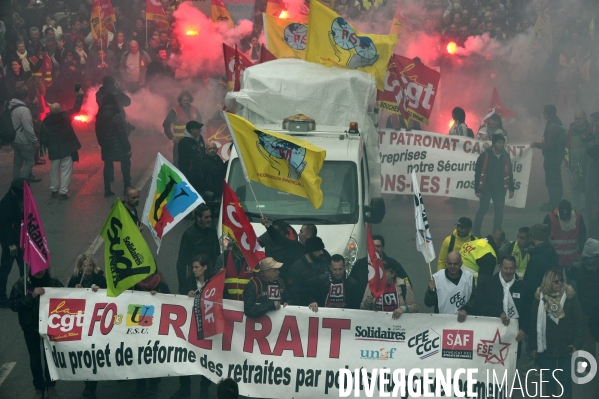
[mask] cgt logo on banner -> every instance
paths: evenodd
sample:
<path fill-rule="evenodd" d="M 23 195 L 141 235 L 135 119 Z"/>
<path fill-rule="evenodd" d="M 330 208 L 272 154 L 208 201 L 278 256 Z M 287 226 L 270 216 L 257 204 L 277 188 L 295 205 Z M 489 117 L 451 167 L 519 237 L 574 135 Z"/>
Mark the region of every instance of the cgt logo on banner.
<path fill-rule="evenodd" d="M 454 315 L 404 314 L 400 323 L 391 320 L 389 313 L 321 308 L 317 314 L 304 307 L 287 306 L 284 311 L 270 312 L 258 319 L 246 318 L 243 302 L 223 300 L 222 334 L 199 340 L 194 314 L 194 297 L 126 291 L 117 297 L 107 297 L 105 289 L 95 292 L 62 288 L 48 288 L 40 300 L 40 332 L 50 361 L 48 368 L 52 380 L 116 380 L 188 375 L 202 375 L 215 382 L 223 378 L 233 378 L 239 385 L 239 393 L 244 396 L 307 399 L 339 396 L 341 370 L 363 369 L 365 364 L 411 365 L 410 378 L 419 381 L 421 387 L 430 385 L 425 374 L 429 369 L 453 370 L 455 385 L 476 384 L 488 375 L 506 376 L 513 381 L 517 357 L 515 351 L 502 350 L 501 345 L 516 344 L 517 322 L 504 327 L 498 318 L 470 318 L 463 324 L 458 323 Z M 437 331 L 443 331 L 444 347 L 469 348 L 472 342 L 479 343 L 477 355 L 471 359 L 434 356 L 440 350 L 441 338 Z M 141 327 L 144 310 L 153 308 L 152 326 Z M 202 306 L 205 316 L 202 323 L 209 322 L 217 304 Z M 126 332 L 133 327 L 147 330 L 142 339 Z M 52 337 L 66 334 L 73 340 L 53 340 Z M 127 326 L 126 318 L 138 323 L 138 327 Z M 477 370 L 477 375 L 471 377 L 462 370 Z M 461 334 L 464 326 L 469 329 L 469 334 Z M 496 352 L 501 362 L 491 357 Z M 491 339 L 499 331 L 500 338 Z M 460 339 L 453 331 L 460 331 Z"/>
<path fill-rule="evenodd" d="M 49 307 L 47 335 L 51 341 L 68 341 L 81 340 L 81 337 L 86 303 L 85 299 L 73 299 L 51 298 Z"/>

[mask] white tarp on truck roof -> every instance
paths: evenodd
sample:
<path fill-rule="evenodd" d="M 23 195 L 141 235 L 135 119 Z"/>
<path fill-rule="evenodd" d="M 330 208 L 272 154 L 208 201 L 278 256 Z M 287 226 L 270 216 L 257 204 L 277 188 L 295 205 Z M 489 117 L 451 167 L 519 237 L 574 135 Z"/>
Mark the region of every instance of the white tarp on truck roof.
<path fill-rule="evenodd" d="M 225 100 L 226 107 L 256 125 L 275 124 L 281 125 L 284 118 L 298 114 L 303 114 L 315 120 L 317 131 L 319 126 L 338 126 L 344 131 L 348 129 L 350 122 L 358 122 L 367 150 L 367 157 L 369 162 L 371 198 L 380 196 L 380 172 L 378 136 L 374 123 L 367 113 L 368 107 L 374 100 L 376 85 L 373 75 L 354 70 L 333 67 L 329 68 L 323 65 L 295 59 L 282 59 L 252 66 L 243 72 L 241 91 L 228 93 Z"/>

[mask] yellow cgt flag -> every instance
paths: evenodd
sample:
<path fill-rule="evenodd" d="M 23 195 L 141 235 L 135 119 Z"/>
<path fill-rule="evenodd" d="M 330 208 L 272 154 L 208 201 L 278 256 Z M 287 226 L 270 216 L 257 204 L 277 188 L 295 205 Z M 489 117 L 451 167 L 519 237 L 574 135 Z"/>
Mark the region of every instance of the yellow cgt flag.
<path fill-rule="evenodd" d="M 133 220 L 121 201 L 117 199 L 105 223 L 101 233 L 104 240 L 107 288 L 107 296 L 116 297 L 136 284 L 156 272 L 156 264 L 148 246 Z"/>
<path fill-rule="evenodd" d="M 371 74 L 375 77 L 378 90 L 384 90 L 384 79 L 388 63 L 393 53 L 397 40 L 397 35 L 384 35 L 364 34 L 356 30 L 342 17 L 319 2 L 315 1 L 310 4 L 306 60 L 328 66 L 339 66 L 352 69 L 356 69 Z"/>
<path fill-rule="evenodd" d="M 279 59 L 284 58 L 288 58 L 305 59 L 306 52 L 307 32 L 307 25 L 284 19 L 278 18 L 274 16 L 263 13 L 264 28 L 264 32 L 266 47 L 273 55 Z"/>
<path fill-rule="evenodd" d="M 259 129 L 243 118 L 233 114 L 222 112 L 226 121 L 234 144 L 239 156 L 246 178 L 272 188 L 309 199 L 312 205 L 317 209 L 323 204 L 323 194 L 320 187 L 322 180 L 318 175 L 322 167 L 326 154 L 325 150 L 315 146 L 309 142 L 289 135 Z"/>

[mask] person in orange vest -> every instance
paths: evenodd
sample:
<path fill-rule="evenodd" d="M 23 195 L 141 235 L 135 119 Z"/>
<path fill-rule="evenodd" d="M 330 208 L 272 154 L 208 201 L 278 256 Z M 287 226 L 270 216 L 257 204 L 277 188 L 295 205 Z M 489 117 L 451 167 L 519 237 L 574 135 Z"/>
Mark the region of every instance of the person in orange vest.
<path fill-rule="evenodd" d="M 217 259 L 215 268 L 217 272 L 222 269 L 225 269 L 225 298 L 235 300 L 242 301 L 245 287 L 254 275 L 237 244 L 233 240 L 228 240 L 228 247 Z"/>
<path fill-rule="evenodd" d="M 52 71 L 53 65 L 51 59 L 47 56 L 46 52 L 46 48 L 40 43 L 36 47 L 36 55 L 29 57 L 30 68 L 32 77 L 36 77 L 43 81 L 45 87 L 49 87 L 53 84 L 52 75 Z"/>
<path fill-rule="evenodd" d="M 185 130 L 186 124 L 191 121 L 196 121 L 201 123 L 202 119 L 199 110 L 192 104 L 194 99 L 189 91 L 184 91 L 177 97 L 178 105 L 170 110 L 163 123 L 164 133 L 171 140 L 173 140 L 173 164 L 178 168 L 178 147 L 179 141 L 183 138 Z M 205 155 L 205 148 L 203 140 L 200 140 L 199 144 L 201 153 Z"/>
<path fill-rule="evenodd" d="M 542 224 L 549 225 L 551 229 L 550 236 L 550 243 L 556 251 L 559 256 L 559 266 L 569 269 L 574 262 L 578 255 L 582 253 L 587 237 L 586 227 L 582 216 L 579 212 L 572 209 L 571 203 L 567 200 L 562 200 L 559 204 L 557 208 L 547 214 Z"/>

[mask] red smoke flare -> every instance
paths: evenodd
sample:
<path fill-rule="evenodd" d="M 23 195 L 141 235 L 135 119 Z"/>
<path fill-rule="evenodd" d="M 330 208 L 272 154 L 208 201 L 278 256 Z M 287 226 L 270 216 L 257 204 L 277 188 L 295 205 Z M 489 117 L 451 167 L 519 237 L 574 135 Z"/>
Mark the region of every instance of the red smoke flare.
<path fill-rule="evenodd" d="M 448 53 L 451 54 L 455 54 L 457 51 L 457 44 L 454 42 L 449 42 L 446 48 Z"/>

